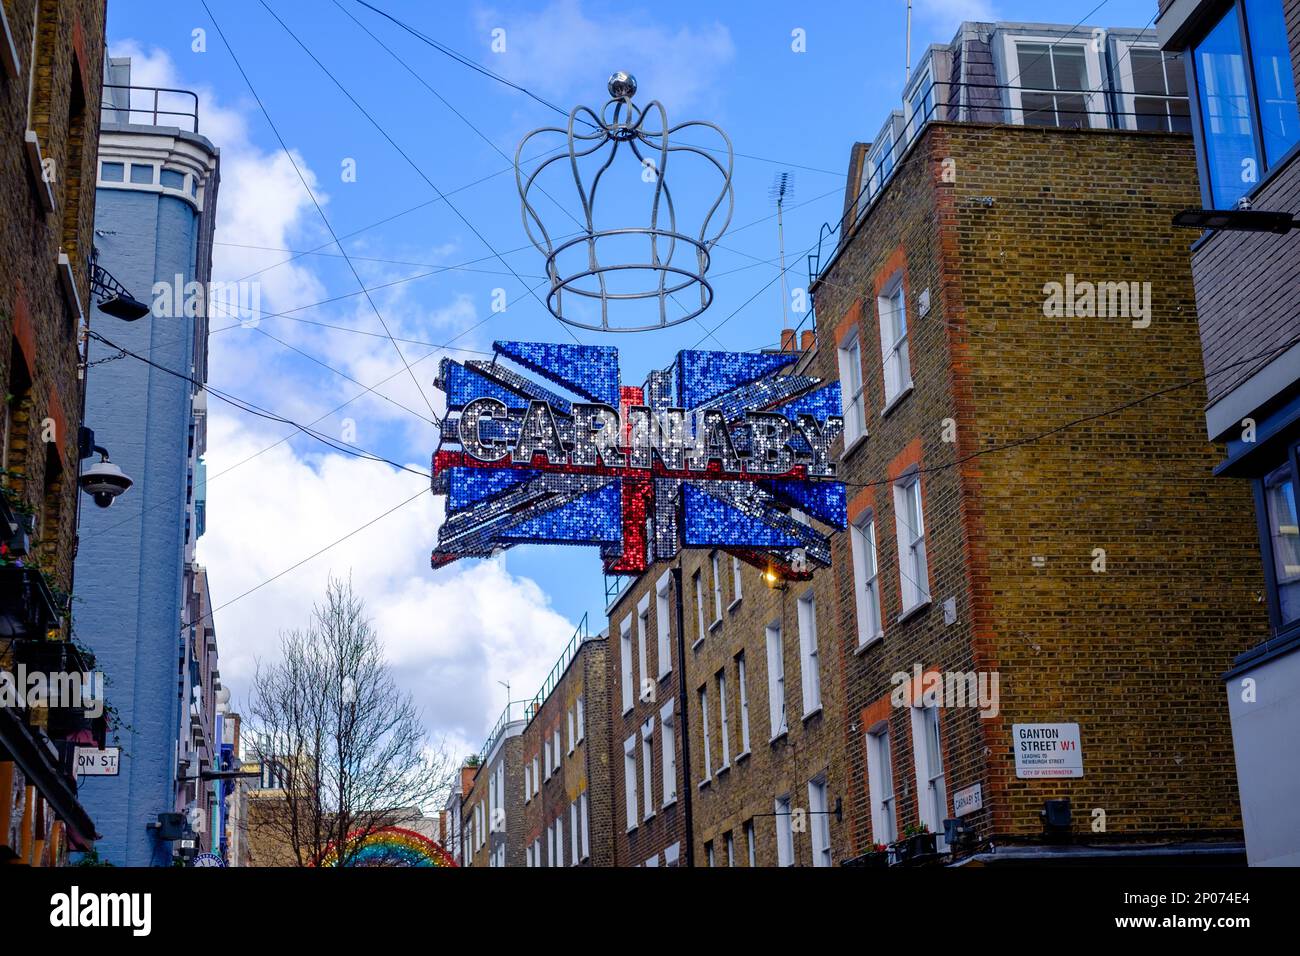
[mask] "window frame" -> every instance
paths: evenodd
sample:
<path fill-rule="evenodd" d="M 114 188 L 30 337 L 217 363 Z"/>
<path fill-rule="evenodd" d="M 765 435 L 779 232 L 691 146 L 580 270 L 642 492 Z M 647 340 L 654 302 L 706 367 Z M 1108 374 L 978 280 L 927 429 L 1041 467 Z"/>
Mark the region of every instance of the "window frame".
<path fill-rule="evenodd" d="M 626 831 L 630 833 L 637 828 L 640 822 L 638 814 L 638 794 L 639 782 L 636 765 L 637 733 L 635 732 L 624 741 L 624 770 Z"/>
<path fill-rule="evenodd" d="M 782 623 L 779 619 L 768 624 L 765 628 L 765 638 L 767 653 L 770 740 L 774 742 L 788 733 L 789 725 L 788 718 L 786 678 L 784 662 L 784 640 Z"/>
<path fill-rule="evenodd" d="M 844 447 L 846 453 L 869 436 L 866 408 L 866 377 L 863 370 L 862 355 L 862 336 L 860 327 L 853 329 L 837 347 L 837 358 L 841 387 L 841 406 L 844 423 Z"/>
<path fill-rule="evenodd" d="M 741 732 L 741 750 L 737 758 L 750 754 L 751 746 L 749 708 L 749 700 L 747 686 L 747 675 L 746 654 L 743 649 L 737 653 L 734 659 L 736 663 L 740 722 Z"/>
<path fill-rule="evenodd" d="M 722 622 L 724 610 L 723 591 L 721 572 L 720 552 L 715 550 L 710 553 L 710 567 L 712 575 L 712 585 L 715 616 L 710 625 L 710 630 L 715 628 Z"/>
<path fill-rule="evenodd" d="M 857 645 L 860 649 L 884 638 L 883 606 L 881 601 L 879 555 L 876 527 L 877 523 L 874 509 L 868 508 L 849 524 L 849 530 L 855 589 L 855 608 L 858 637 Z M 868 557 L 871 574 L 867 574 Z M 874 614 L 874 628 L 870 619 Z"/>
<path fill-rule="evenodd" d="M 707 683 L 700 686 L 697 690 L 702 730 L 702 758 L 703 774 L 700 781 L 701 787 L 710 782 L 713 776 L 711 738 L 709 719 L 708 697 L 707 690 Z"/>
<path fill-rule="evenodd" d="M 914 382 L 911 371 L 910 326 L 908 312 L 906 276 L 904 269 L 899 269 L 881 287 L 876 299 L 876 310 L 879 329 L 882 363 L 882 383 L 884 402 L 881 415 L 884 416 L 914 388 Z M 901 314 L 901 322 L 895 319 Z M 895 370 L 891 376 L 891 368 Z"/>
<path fill-rule="evenodd" d="M 655 590 L 656 604 L 657 677 L 661 681 L 672 672 L 671 646 L 671 611 L 670 588 L 671 576 L 669 572 L 664 572 L 657 581 Z"/>
<path fill-rule="evenodd" d="M 812 852 L 812 866 L 817 867 L 830 867 L 833 862 L 830 833 L 829 816 L 829 787 L 824 773 L 809 780 L 807 785 L 810 847 Z"/>
<path fill-rule="evenodd" d="M 718 770 L 720 772 L 730 767 L 731 762 L 730 745 L 730 724 L 727 704 L 728 688 L 726 669 L 718 669 L 715 675 L 719 699 L 719 733 L 721 745 L 721 761 Z"/>
<path fill-rule="evenodd" d="M 930 603 L 929 560 L 926 522 L 924 514 L 924 491 L 919 468 L 913 468 L 894 481 L 893 492 L 902 610 L 900 617 L 905 617 L 914 611 Z M 919 529 L 912 527 L 910 509 L 914 494 L 916 507 L 916 523 L 920 525 Z"/>
<path fill-rule="evenodd" d="M 892 735 L 888 720 L 883 720 L 867 730 L 863 736 L 866 749 L 873 843 L 888 845 L 898 841 L 897 808 L 897 792 L 893 768 Z"/>
<path fill-rule="evenodd" d="M 948 847 L 944 837 L 943 821 L 948 816 L 948 796 L 942 742 L 939 706 L 912 706 L 910 712 L 913 751 L 917 789 L 917 813 L 919 821 L 926 824 L 936 836 L 937 850 L 944 853 Z"/>
<path fill-rule="evenodd" d="M 795 850 L 791 816 L 792 810 L 792 797 L 787 793 L 774 798 L 774 815 L 776 830 L 777 867 L 793 867 L 795 860 Z"/>
<path fill-rule="evenodd" d="M 802 716 L 805 720 L 822 710 L 823 704 L 821 689 L 820 658 L 815 592 L 811 586 L 797 599 L 796 606 L 800 648 Z"/>
<path fill-rule="evenodd" d="M 639 675 L 644 686 L 648 672 L 647 661 L 647 649 L 650 613 L 650 602 L 651 596 L 648 592 L 638 601 L 636 617 L 637 623 L 637 646 Z M 641 693 L 635 693 L 635 699 L 645 703 L 646 689 L 642 686 Z"/>
<path fill-rule="evenodd" d="M 641 751 L 642 765 L 641 776 L 642 780 L 643 814 L 643 820 L 647 821 L 653 818 L 655 814 L 653 799 L 653 754 L 655 717 L 651 716 L 643 724 L 641 728 Z"/>
<path fill-rule="evenodd" d="M 1252 479 L 1256 507 L 1257 533 L 1265 578 L 1265 591 L 1272 634 L 1272 638 L 1300 634 L 1300 616 L 1289 622 L 1283 621 L 1281 601 L 1281 583 L 1277 573 L 1277 561 L 1267 500 L 1266 483 L 1270 476 L 1289 464 L 1291 471 L 1291 478 L 1297 510 L 1300 511 L 1300 442 L 1293 442 L 1288 445 L 1280 459 L 1270 459 L 1272 464 Z"/>
<path fill-rule="evenodd" d="M 1263 133 L 1256 79 L 1254 53 L 1251 47 L 1244 0 L 1231 0 L 1222 6 L 1220 15 L 1207 20 L 1183 45 L 1192 126 L 1203 205 L 1207 208 L 1223 208 L 1216 205 L 1201 103 L 1200 70 L 1194 50 L 1228 17 L 1235 17 L 1238 38 L 1242 48 L 1242 63 L 1247 99 L 1247 114 L 1256 168 L 1256 179 L 1241 194 L 1233 205 L 1253 196 L 1300 152 L 1300 138 L 1270 164 Z M 1296 76 L 1292 65 L 1292 84 L 1300 90 L 1300 77 Z"/>
<path fill-rule="evenodd" d="M 677 801 L 677 769 L 674 700 L 669 699 L 659 711 L 660 725 L 663 800 L 661 806 L 666 808 Z"/>
<path fill-rule="evenodd" d="M 620 650 L 621 658 L 620 663 L 622 688 L 622 711 L 624 715 L 630 713 L 634 706 L 636 697 L 635 690 L 635 678 L 633 673 L 632 642 L 632 615 L 627 615 L 620 625 Z"/>
<path fill-rule="evenodd" d="M 1094 50 L 1091 39 L 1065 36 L 1049 36 L 1006 31 L 1002 38 L 1002 65 L 1007 91 L 1007 103 L 1011 125 L 1022 126 L 1039 125 L 1026 123 L 1022 92 L 1068 95 L 1073 91 L 1022 86 L 1018 52 L 1019 44 L 1047 45 L 1052 51 L 1051 66 L 1054 85 L 1056 81 L 1054 54 L 1056 50 L 1068 47 L 1081 48 L 1084 54 L 1086 90 L 1082 92 L 1088 129 L 1110 129 L 1110 118 L 1105 106 L 1100 49 Z M 1060 112 L 1059 104 L 1053 99 L 1053 111 L 1058 122 L 1050 125 L 1054 128 L 1068 128 L 1059 125 Z"/>
<path fill-rule="evenodd" d="M 1185 51 L 1174 54 L 1163 50 L 1157 42 L 1116 38 L 1115 43 L 1118 72 L 1118 100 L 1121 108 L 1120 115 L 1116 117 L 1120 129 L 1138 130 L 1136 102 L 1138 98 L 1153 98 L 1155 94 L 1137 92 L 1132 57 L 1133 51 L 1152 52 L 1161 55 L 1165 88 L 1163 103 L 1165 107 L 1165 132 L 1190 132 L 1192 124 L 1192 99 L 1189 90 L 1183 97 L 1188 107 L 1186 131 L 1173 129 L 1174 115 L 1168 107 L 1179 98 L 1169 92 L 1169 63 L 1184 60 L 1189 56 Z M 1185 86 L 1187 81 L 1185 63 L 1178 62 L 1178 66 L 1183 72 Z"/>

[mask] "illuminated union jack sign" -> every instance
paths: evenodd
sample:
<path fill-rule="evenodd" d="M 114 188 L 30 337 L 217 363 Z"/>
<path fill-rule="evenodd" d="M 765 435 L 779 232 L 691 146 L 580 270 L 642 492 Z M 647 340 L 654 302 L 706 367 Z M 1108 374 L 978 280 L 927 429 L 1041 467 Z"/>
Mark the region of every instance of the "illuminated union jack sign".
<path fill-rule="evenodd" d="M 462 557 L 483 557 L 520 543 L 598 545 L 608 574 L 635 574 L 687 547 L 719 548 L 787 577 L 807 577 L 810 565 L 831 563 L 826 527 L 845 527 L 845 495 L 831 450 L 843 432 L 839 386 L 791 370 L 799 353 L 681 351 L 668 369 L 652 371 L 641 386 L 620 385 L 617 350 L 610 347 L 496 341 L 491 361 L 443 359 L 436 384 L 446 395 L 448 412 L 433 463 L 433 491 L 447 497 L 446 514 L 431 561 L 435 569 Z"/>

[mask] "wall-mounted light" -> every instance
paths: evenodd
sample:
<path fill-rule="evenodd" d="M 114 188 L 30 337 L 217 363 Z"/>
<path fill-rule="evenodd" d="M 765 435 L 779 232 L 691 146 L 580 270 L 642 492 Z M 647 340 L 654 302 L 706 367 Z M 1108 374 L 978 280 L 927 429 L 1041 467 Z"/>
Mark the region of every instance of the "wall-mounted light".
<path fill-rule="evenodd" d="M 1173 225 L 1186 228 L 1217 229 L 1232 231 L 1263 232 L 1285 234 L 1300 224 L 1290 212 L 1265 211 L 1242 208 L 1230 210 L 1200 209 L 1184 209 L 1173 217 Z"/>
<path fill-rule="evenodd" d="M 89 263 L 91 283 L 91 293 L 99 308 L 104 313 L 124 321 L 136 321 L 150 313 L 150 306 L 134 298 L 125 287 L 106 270 L 97 263 L 98 250 L 94 249 Z"/>

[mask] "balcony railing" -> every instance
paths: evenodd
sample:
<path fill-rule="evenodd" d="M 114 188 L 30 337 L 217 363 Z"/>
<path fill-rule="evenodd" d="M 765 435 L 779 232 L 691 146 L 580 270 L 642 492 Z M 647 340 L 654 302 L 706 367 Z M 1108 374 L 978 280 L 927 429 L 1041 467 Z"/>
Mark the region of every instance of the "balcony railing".
<path fill-rule="evenodd" d="M 572 637 L 549 673 L 541 688 L 531 701 L 525 706 L 524 719 L 529 722 L 536 716 L 543 704 L 553 691 L 575 655 L 585 642 L 592 639 L 588 624 L 588 615 L 584 614 Z"/>
<path fill-rule="evenodd" d="M 874 143 L 864 159 L 865 170 L 857 196 L 835 223 L 823 223 L 815 247 L 807 256 L 809 288 L 816 281 L 826 257 L 832 257 L 850 230 L 845 227 L 856 223 L 870 211 L 904 154 L 932 121 L 943 121 L 1043 127 L 1191 132 L 1189 112 L 1178 107 L 1189 102 L 1186 95 L 1145 93 L 1113 88 L 1093 89 L 1044 89 L 1017 85 L 932 81 L 921 100 L 928 104 L 926 112 L 907 115 L 900 131 L 891 129 L 892 142 L 880 152 Z M 1124 109 L 1140 103 L 1160 103 L 1162 108 Z"/>
<path fill-rule="evenodd" d="M 194 133 L 198 133 L 199 102 L 197 94 L 189 90 L 171 88 L 113 84 L 105 83 L 101 106 L 101 122 L 128 125 L 176 126 Z M 179 107 L 175 109 L 164 109 L 163 95 L 168 97 L 166 104 Z M 182 102 L 176 102 L 173 98 L 181 98 Z M 160 118 L 167 118 L 161 123 Z"/>

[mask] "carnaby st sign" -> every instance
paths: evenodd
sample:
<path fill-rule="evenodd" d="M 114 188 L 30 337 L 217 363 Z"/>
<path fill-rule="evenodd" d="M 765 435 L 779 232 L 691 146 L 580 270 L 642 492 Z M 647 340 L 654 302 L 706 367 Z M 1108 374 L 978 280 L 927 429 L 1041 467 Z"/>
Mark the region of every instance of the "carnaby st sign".
<path fill-rule="evenodd" d="M 654 561 L 673 557 L 681 547 L 721 547 L 754 564 L 793 576 L 807 576 L 809 563 L 830 564 L 829 542 L 811 519 L 837 529 L 845 525 L 845 497 L 830 450 L 843 432 L 838 385 L 790 371 L 798 353 L 681 351 L 668 369 L 652 371 L 639 387 L 620 384 L 616 348 L 497 341 L 492 361 L 443 361 L 436 384 L 447 394 L 448 414 L 433 464 L 435 493 L 447 495 L 447 512 L 431 562 L 437 568 L 463 556 L 482 557 L 523 542 L 599 545 L 607 573 L 639 573 Z"/>

